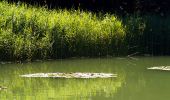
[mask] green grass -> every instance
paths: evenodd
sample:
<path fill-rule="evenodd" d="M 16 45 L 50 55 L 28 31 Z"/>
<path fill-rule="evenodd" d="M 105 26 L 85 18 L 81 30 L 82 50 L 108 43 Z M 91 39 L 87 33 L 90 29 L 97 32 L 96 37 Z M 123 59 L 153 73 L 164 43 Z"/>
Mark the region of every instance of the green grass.
<path fill-rule="evenodd" d="M 170 15 L 165 16 L 154 14 L 150 14 L 140 15 L 139 13 L 127 15 L 123 17 L 110 14 L 96 13 L 80 10 L 55 9 L 51 10 L 42 7 L 38 7 L 32 6 L 25 4 L 10 4 L 0 1 L 0 6 L 0 60 L 26 60 L 43 59 L 50 58 L 54 59 L 56 58 L 79 57 L 98 57 L 110 55 L 111 56 L 119 56 L 132 54 L 134 53 L 158 55 L 170 55 L 170 44 L 169 46 L 170 38 L 170 29 L 169 25 L 170 21 Z"/>
<path fill-rule="evenodd" d="M 5 59 L 10 60 L 27 60 L 49 58 L 57 58 L 70 57 L 77 56 L 75 57 L 86 56 L 91 56 L 89 57 L 95 56 L 118 55 L 123 54 L 122 50 L 123 46 L 123 42 L 125 35 L 125 28 L 120 20 L 118 20 L 116 16 L 107 14 L 103 16 L 98 16 L 90 12 L 83 11 L 77 10 L 48 10 L 44 8 L 38 8 L 22 4 L 9 4 L 5 2 L 0 2 L 0 59 L 3 60 Z"/>

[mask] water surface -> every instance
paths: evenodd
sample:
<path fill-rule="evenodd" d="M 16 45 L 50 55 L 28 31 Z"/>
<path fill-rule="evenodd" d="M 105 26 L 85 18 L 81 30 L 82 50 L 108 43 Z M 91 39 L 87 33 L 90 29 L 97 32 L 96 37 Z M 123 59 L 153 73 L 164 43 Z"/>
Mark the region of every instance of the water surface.
<path fill-rule="evenodd" d="M 136 59 L 124 58 L 106 58 L 84 59 L 70 59 L 50 61 L 41 62 L 41 61 L 37 62 L 18 64 L 10 63 L 12 64 L 3 64 L 5 63 L 0 64 L 0 86 L 5 86 L 8 88 L 0 91 L 0 100 L 74 100 L 78 99 L 85 100 L 169 100 L 170 96 L 170 72 L 163 71 L 159 71 L 147 70 L 148 67 L 157 66 L 170 66 L 170 57 L 137 57 Z M 62 79 L 56 78 L 22 78 L 18 76 L 23 74 L 40 73 L 49 73 L 51 72 L 100 72 L 118 74 L 118 78 L 98 79 L 68 79 L 60 78 Z"/>

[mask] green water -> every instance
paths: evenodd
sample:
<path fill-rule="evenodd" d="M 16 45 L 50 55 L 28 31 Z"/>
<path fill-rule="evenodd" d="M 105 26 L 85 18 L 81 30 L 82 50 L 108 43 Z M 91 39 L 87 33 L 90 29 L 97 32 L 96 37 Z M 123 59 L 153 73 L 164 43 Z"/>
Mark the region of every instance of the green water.
<path fill-rule="evenodd" d="M 42 61 L 29 63 L 19 64 L 3 64 L 5 63 L 0 64 L 0 86 L 4 86 L 8 88 L 0 91 L 0 100 L 170 100 L 170 72 L 160 71 L 154 71 L 145 69 L 148 67 L 157 66 L 170 65 L 170 57 L 137 57 L 136 59 L 124 58 L 108 58 L 86 59 L 70 59 L 60 60 L 41 62 Z M 118 78 L 98 79 L 64 79 L 48 78 L 50 79 L 44 78 L 22 78 L 18 76 L 22 74 L 39 73 L 45 72 L 86 72 L 101 72 L 118 74 Z"/>

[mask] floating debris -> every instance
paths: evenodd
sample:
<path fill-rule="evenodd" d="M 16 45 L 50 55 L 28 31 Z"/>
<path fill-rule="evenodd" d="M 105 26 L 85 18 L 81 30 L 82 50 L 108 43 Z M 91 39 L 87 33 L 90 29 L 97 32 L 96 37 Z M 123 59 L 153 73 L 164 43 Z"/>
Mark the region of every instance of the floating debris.
<path fill-rule="evenodd" d="M 108 78 L 117 77 L 117 74 L 107 73 L 82 73 L 78 72 L 74 73 L 62 73 L 59 72 L 55 73 L 37 73 L 33 74 L 19 75 L 22 77 L 31 77 L 29 78 L 33 77 L 37 77 L 52 78 Z"/>
<path fill-rule="evenodd" d="M 151 67 L 146 69 L 153 70 L 161 70 L 166 71 L 170 71 L 170 66 L 160 66 L 156 67 Z"/>
<path fill-rule="evenodd" d="M 4 90 L 8 88 L 7 87 L 1 86 L 0 85 L 0 90 Z"/>

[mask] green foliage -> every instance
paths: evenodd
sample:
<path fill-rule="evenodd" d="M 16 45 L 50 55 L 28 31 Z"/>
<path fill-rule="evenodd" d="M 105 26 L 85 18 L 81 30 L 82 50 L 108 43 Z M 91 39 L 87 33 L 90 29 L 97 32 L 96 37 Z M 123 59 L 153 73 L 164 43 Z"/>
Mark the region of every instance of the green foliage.
<path fill-rule="evenodd" d="M 128 48 L 127 52 L 128 50 L 127 54 L 133 54 L 131 53 L 141 52 L 143 48 L 141 48 L 141 45 L 142 37 L 146 28 L 146 20 L 142 17 L 138 15 L 140 14 L 135 13 L 137 14 L 132 15 L 128 15 L 122 18 L 123 20 L 123 22 L 126 26 L 126 37 L 124 42 L 126 43 L 126 48 Z"/>
<path fill-rule="evenodd" d="M 78 10 L 55 10 L 51 11 L 43 8 L 37 8 L 29 6 L 22 4 L 8 4 L 5 2 L 0 2 L 0 12 L 1 10 L 0 19 L 0 45 L 1 55 L 1 59 L 29 60 L 34 59 L 48 58 L 49 57 L 58 58 L 76 56 L 97 56 L 114 55 L 118 55 L 122 53 L 118 51 L 123 49 L 123 42 L 125 34 L 125 30 L 123 26 L 121 21 L 120 21 L 113 15 L 106 14 L 105 16 L 99 17 L 92 13 Z"/>
<path fill-rule="evenodd" d="M 162 16 L 158 14 L 147 14 L 143 15 L 137 14 L 133 14 L 135 15 L 131 15 L 123 17 L 123 22 L 126 26 L 126 38 L 124 42 L 125 42 L 128 49 L 128 54 L 139 52 L 142 54 L 161 55 L 170 55 L 170 46 L 169 44 L 170 40 L 170 36 L 169 31 L 170 33 L 170 29 L 169 25 L 170 21 L 169 19 L 170 15 Z"/>
<path fill-rule="evenodd" d="M 169 25 L 170 21 L 170 15 L 165 16 L 155 15 L 145 15 L 147 16 L 143 16 L 144 21 L 145 19 L 146 25 L 147 27 L 145 29 L 143 34 L 141 43 L 140 43 L 143 49 L 145 50 L 142 50 L 146 53 L 152 53 L 154 55 L 170 55 L 170 44 L 169 46 L 170 40 L 170 33 L 169 35 L 170 29 Z"/>

